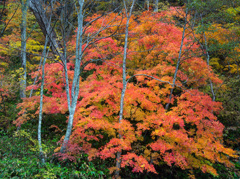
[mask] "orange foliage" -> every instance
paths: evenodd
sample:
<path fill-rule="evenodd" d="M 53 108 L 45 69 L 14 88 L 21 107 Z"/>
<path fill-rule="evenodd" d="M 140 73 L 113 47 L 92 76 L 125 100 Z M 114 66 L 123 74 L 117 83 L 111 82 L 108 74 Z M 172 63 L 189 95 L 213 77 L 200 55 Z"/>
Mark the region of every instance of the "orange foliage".
<path fill-rule="evenodd" d="M 161 160 L 170 166 L 175 165 L 183 169 L 197 169 L 217 175 L 216 171 L 209 163 L 219 162 L 231 166 L 227 156 L 235 157 L 235 151 L 222 146 L 222 134 L 224 126 L 219 122 L 214 114 L 221 110 L 221 103 L 212 101 L 210 97 L 197 89 L 207 84 L 209 78 L 216 84 L 222 82 L 208 67 L 204 60 L 195 56 L 198 46 L 189 39 L 185 39 L 184 44 L 185 55 L 182 59 L 176 82 L 177 87 L 168 112 L 163 108 L 168 101 L 174 72 L 180 45 L 182 30 L 171 23 L 162 23 L 159 19 L 170 16 L 170 12 L 154 13 L 144 12 L 142 16 L 133 17 L 137 20 L 131 20 L 134 25 L 130 26 L 128 57 L 127 63 L 128 67 L 128 76 L 138 74 L 147 74 L 169 83 L 162 82 L 143 76 L 132 78 L 127 86 L 124 107 L 124 119 L 120 124 L 118 117 L 122 83 L 122 48 L 124 36 L 109 37 L 98 41 L 85 51 L 83 63 L 99 58 L 104 59 L 99 63 L 91 63 L 86 66 L 85 71 L 92 72 L 81 78 L 79 98 L 74 119 L 74 125 L 68 154 L 71 160 L 81 151 L 88 153 L 90 161 L 97 157 L 104 160 L 108 158 L 116 159 L 116 153 L 122 151 L 121 167 L 131 167 L 133 172 L 150 172 L 157 173 L 155 167 L 159 165 Z M 44 98 L 43 113 L 67 113 L 67 102 L 64 87 L 63 69 L 61 65 L 55 63 L 46 65 L 46 84 L 47 94 Z M 113 25 L 99 34 L 101 36 L 109 35 L 116 30 L 123 32 L 124 26 L 120 25 L 121 17 L 111 14 L 103 20 L 107 22 L 112 21 Z M 31 99 L 26 99 L 20 106 L 22 110 L 19 115 L 24 114 L 23 111 L 37 109 L 39 101 L 38 96 Z M 89 27 L 87 33 L 91 34 L 99 29 L 99 25 L 104 22 L 101 18 Z M 74 66 L 71 61 L 68 65 L 71 85 Z M 70 51 L 74 49 L 74 41 L 69 42 Z M 16 122 L 20 124 L 24 121 L 20 116 Z M 171 22 L 171 19 L 165 18 L 166 21 Z M 40 88 L 38 83 L 36 89 Z M 111 171 L 117 169 L 113 167 Z"/>

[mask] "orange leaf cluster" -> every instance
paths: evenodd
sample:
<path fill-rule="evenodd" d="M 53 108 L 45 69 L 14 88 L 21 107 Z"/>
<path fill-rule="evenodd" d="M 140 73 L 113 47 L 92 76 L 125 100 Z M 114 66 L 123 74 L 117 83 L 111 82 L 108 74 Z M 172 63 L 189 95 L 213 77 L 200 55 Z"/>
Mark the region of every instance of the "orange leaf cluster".
<path fill-rule="evenodd" d="M 218 162 L 230 165 L 228 156 L 235 157 L 235 151 L 222 146 L 222 134 L 224 126 L 217 120 L 214 114 L 221 110 L 221 103 L 212 101 L 209 96 L 199 91 L 198 88 L 206 85 L 209 78 L 216 84 L 222 82 L 213 72 L 202 58 L 195 57 L 198 47 L 190 38 L 185 39 L 183 49 L 187 58 L 182 58 L 176 82 L 177 86 L 172 98 L 170 107 L 168 111 L 163 108 L 169 100 L 170 91 L 181 42 L 182 30 L 174 25 L 169 17 L 169 12 L 155 13 L 146 12 L 142 15 L 131 19 L 133 25 L 129 27 L 130 31 L 127 63 L 128 67 L 128 79 L 133 75 L 138 75 L 128 82 L 125 98 L 123 120 L 119 123 L 119 115 L 122 84 L 122 71 L 121 67 L 123 54 L 123 36 L 104 38 L 89 47 L 84 55 L 83 64 L 92 60 L 102 58 L 101 63 L 90 63 L 84 70 L 92 73 L 81 79 L 79 98 L 74 119 L 74 125 L 69 148 L 69 156 L 76 156 L 79 151 L 88 153 L 90 160 L 99 157 L 104 160 L 108 158 L 116 158 L 116 152 L 122 152 L 121 161 L 121 167 L 131 167 L 133 172 L 149 172 L 158 173 L 155 169 L 162 161 L 170 166 L 175 165 L 183 169 L 191 170 L 195 168 L 217 175 L 216 170 L 208 164 Z M 64 88 L 64 75 L 62 67 L 55 63 L 46 65 L 46 86 L 47 94 L 44 98 L 43 113 L 67 113 L 67 101 Z M 99 37 L 111 34 L 115 31 L 123 32 L 124 26 L 120 24 L 121 18 L 115 14 L 109 14 L 104 20 L 100 19 L 92 24 L 86 32 L 90 34 L 96 32 L 102 23 L 107 22 L 113 25 L 99 33 Z M 26 100 L 20 105 L 22 111 L 31 110 L 39 103 L 39 98 L 34 97 Z M 68 65 L 70 79 L 70 89 L 73 76 L 74 66 L 72 60 Z M 161 82 L 140 74 L 150 75 L 165 82 Z M 74 41 L 70 41 L 69 46 L 74 49 Z M 165 18 L 165 22 L 160 22 L 161 18 Z M 21 117 L 16 121 L 23 121 Z M 40 88 L 38 83 L 36 89 Z M 76 147 L 76 152 L 72 149 Z M 123 22 L 127 21 L 124 17 Z"/>

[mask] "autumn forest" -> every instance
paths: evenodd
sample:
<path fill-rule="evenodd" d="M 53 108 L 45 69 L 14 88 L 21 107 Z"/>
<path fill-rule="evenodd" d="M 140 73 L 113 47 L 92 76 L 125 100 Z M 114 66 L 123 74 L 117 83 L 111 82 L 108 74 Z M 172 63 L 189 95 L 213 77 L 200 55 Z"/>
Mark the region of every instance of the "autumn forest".
<path fill-rule="evenodd" d="M 210 178 L 215 179 L 236 179 L 240 178 L 240 60 L 240 1 L 234 0 L 94 0 L 0 0 L 0 178 L 45 178 L 49 179 L 60 178 L 64 179 L 81 178 L 121 178 L 202 179 Z"/>

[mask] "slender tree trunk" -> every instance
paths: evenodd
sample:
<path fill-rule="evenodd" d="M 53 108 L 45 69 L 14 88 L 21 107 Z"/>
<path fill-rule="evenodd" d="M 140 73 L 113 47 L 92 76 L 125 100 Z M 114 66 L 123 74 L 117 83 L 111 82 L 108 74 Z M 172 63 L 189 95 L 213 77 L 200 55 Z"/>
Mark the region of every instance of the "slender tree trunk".
<path fill-rule="evenodd" d="M 76 59 L 75 63 L 74 76 L 72 86 L 71 95 L 71 99 L 70 96 L 70 91 L 68 82 L 67 73 L 66 60 L 65 63 L 65 72 L 66 88 L 69 107 L 69 116 L 67 129 L 62 147 L 61 148 L 60 152 L 65 152 L 67 143 L 68 143 L 72 132 L 72 129 L 75 111 L 77 103 L 77 101 L 79 93 L 79 79 L 81 71 L 80 72 L 81 67 L 82 55 L 82 49 L 83 41 L 82 37 L 83 33 L 83 10 L 84 0 L 78 0 L 79 8 L 77 11 L 78 15 L 78 26 L 76 44 Z"/>
<path fill-rule="evenodd" d="M 158 12 L 158 0 L 155 0 L 155 3 L 154 12 Z"/>
<path fill-rule="evenodd" d="M 21 0 L 22 12 L 21 32 L 21 50 L 22 68 L 23 70 L 20 81 L 20 96 L 21 98 L 25 98 L 26 96 L 26 63 L 26 37 L 27 19 L 27 13 L 29 2 L 29 0 Z"/>
<path fill-rule="evenodd" d="M 39 155 L 40 159 L 43 164 L 45 163 L 45 159 L 42 147 L 41 136 L 42 119 L 43 111 L 42 113 L 43 105 L 43 94 L 44 88 L 45 72 L 45 67 L 46 59 L 48 55 L 49 51 L 49 48 L 46 55 L 47 46 L 49 41 L 49 37 L 47 36 L 46 35 L 45 42 L 45 43 L 43 51 L 43 55 L 42 72 L 42 78 L 40 94 L 40 100 L 39 115 L 38 132 L 38 137 L 39 151 Z M 52 18 L 52 13 L 50 14 L 49 23 L 47 29 L 51 28 L 50 27 L 50 25 Z M 53 4 L 51 1 L 51 11 L 53 8 Z"/>
<path fill-rule="evenodd" d="M 64 67 L 65 81 L 65 85 L 68 105 L 69 115 L 67 128 L 63 144 L 61 148 L 60 152 L 65 152 L 66 148 L 66 145 L 69 141 L 72 130 L 73 121 L 79 92 L 79 84 L 80 68 L 82 56 L 82 48 L 83 18 L 83 10 L 84 0 L 80 0 L 76 1 L 76 3 L 78 2 L 77 10 L 78 18 L 78 24 L 76 48 L 76 57 L 74 73 L 74 77 L 72 85 L 72 90 L 70 94 L 70 90 L 68 77 L 67 60 L 67 59 L 63 52 L 61 52 L 62 48 L 61 42 L 57 37 L 56 33 L 51 25 L 51 23 L 48 19 L 44 9 L 42 5 L 43 1 L 41 0 L 30 0 L 29 6 L 31 11 L 33 12 L 36 19 L 45 37 L 48 37 L 51 48 L 54 54 L 60 57 Z"/>
<path fill-rule="evenodd" d="M 30 0 L 29 5 L 30 10 L 32 11 L 43 33 L 45 37 L 48 36 L 49 40 L 50 45 L 51 43 L 51 48 L 54 54 L 61 57 L 59 58 L 62 60 L 64 59 L 63 55 L 60 51 L 61 47 L 61 43 L 58 39 L 55 31 L 51 25 L 50 21 L 49 20 L 46 15 L 45 11 L 42 5 L 43 1 L 41 0 Z"/>
<path fill-rule="evenodd" d="M 60 152 L 64 153 L 66 150 L 67 144 L 69 141 L 72 131 L 73 121 L 79 93 L 79 83 L 80 83 L 79 79 L 81 71 L 81 64 L 84 50 L 83 51 L 83 41 L 82 37 L 83 33 L 83 8 L 85 1 L 81 0 L 74 1 L 75 5 L 77 11 L 78 25 L 77 33 L 76 48 L 76 56 L 75 63 L 74 76 L 70 92 L 70 88 L 67 65 L 66 49 L 66 44 L 61 45 L 61 41 L 58 39 L 53 27 L 48 19 L 45 11 L 42 5 L 43 0 L 30 0 L 30 4 L 29 6 L 35 17 L 44 35 L 49 38 L 49 42 L 52 50 L 55 55 L 59 56 L 63 65 L 64 69 L 65 86 L 67 97 L 69 115 L 67 128 L 63 143 Z M 97 36 L 90 37 L 90 41 Z M 65 17 L 66 19 L 66 15 L 62 15 L 61 18 Z M 60 22 L 65 22 L 62 18 Z M 89 45 L 88 42 L 85 48 Z M 66 42 L 64 38 L 64 44 Z M 99 32 L 95 33 L 98 34 Z"/>
<path fill-rule="evenodd" d="M 177 75 L 179 68 L 181 59 L 183 44 L 185 36 L 186 27 L 187 25 L 187 21 L 188 9 L 186 9 L 185 23 L 184 26 L 182 36 L 181 45 L 180 47 L 178 59 L 175 71 L 173 80 L 172 87 L 169 98 L 169 102 L 166 104 L 165 109 L 166 110 L 170 109 L 169 108 L 170 103 L 172 98 L 173 92 L 173 91 L 175 87 L 177 76 Z"/>
<path fill-rule="evenodd" d="M 205 32 L 203 33 L 204 37 L 205 44 L 206 56 L 208 68 L 210 71 L 209 65 L 210 67 L 210 61 L 209 63 L 210 58 L 208 50 L 208 46 L 206 37 Z M 215 101 L 216 97 L 214 92 L 212 80 L 210 79 L 209 78 L 210 85 L 212 96 L 212 100 Z"/>
<path fill-rule="evenodd" d="M 1 15 L 0 20 L 1 29 L 0 30 L 0 38 L 2 37 L 4 33 L 7 28 L 7 27 L 10 23 L 17 12 L 17 11 L 20 6 L 18 5 L 14 11 L 14 12 L 8 21 L 9 22 L 4 23 L 4 21 L 2 21 L 2 18 L 5 12 L 4 11 L 6 8 L 6 4 L 7 6 L 6 1 L 8 0 L 4 0 L 4 2 L 2 6 L 2 9 L 0 15 Z"/>
<path fill-rule="evenodd" d="M 44 58 L 46 57 L 42 55 L 40 61 L 37 72 L 39 71 L 42 64 L 42 58 Z M 33 85 L 35 85 L 37 81 L 38 77 L 38 74 L 34 79 Z M 33 88 L 32 86 L 30 93 L 29 98 L 31 98 L 33 93 Z"/>
<path fill-rule="evenodd" d="M 204 43 L 205 44 L 202 44 L 199 42 L 203 50 L 204 48 L 205 50 L 205 54 L 208 67 L 208 70 L 210 70 L 210 57 L 208 49 L 208 45 L 206 36 L 205 31 L 203 31 Z M 209 81 L 212 95 L 212 100 L 214 101 L 216 100 L 216 96 L 213 88 L 213 84 L 211 79 L 209 77 Z M 200 13 L 201 20 L 202 26 L 203 24 L 202 13 L 201 15 Z"/>
<path fill-rule="evenodd" d="M 149 0 L 146 0 L 147 2 L 146 1 L 147 5 L 147 11 L 149 11 Z"/>
<path fill-rule="evenodd" d="M 44 60 L 43 58 L 42 69 L 42 78 L 40 94 L 40 100 L 39 115 L 38 132 L 38 136 L 39 152 L 39 156 L 42 163 L 45 163 L 45 160 L 42 148 L 41 135 L 42 118 L 43 99 L 44 84 L 45 74 L 45 69 L 46 57 L 48 55 L 49 49 L 46 56 L 46 51 L 46 50 L 48 42 L 48 38 L 46 38 L 45 44 L 43 52 Z"/>
<path fill-rule="evenodd" d="M 123 86 L 121 94 L 120 110 L 119 119 L 119 123 L 121 123 L 123 118 L 123 112 L 124 102 L 124 98 L 126 90 L 127 85 L 126 74 L 126 61 L 127 57 L 128 41 L 128 37 L 129 23 L 131 16 L 132 12 L 135 2 L 135 0 L 132 0 L 131 8 L 130 9 L 129 14 L 128 12 L 125 0 L 123 0 L 127 18 L 125 33 L 124 53 L 123 60 L 123 64 L 122 68 L 123 72 L 123 78 L 122 76 L 123 82 Z M 117 168 L 115 174 L 116 178 L 119 178 L 120 169 L 121 165 L 121 151 L 119 151 L 118 153 L 117 151 L 116 168 Z M 122 137 L 120 133 L 119 134 L 119 138 L 121 139 Z"/>

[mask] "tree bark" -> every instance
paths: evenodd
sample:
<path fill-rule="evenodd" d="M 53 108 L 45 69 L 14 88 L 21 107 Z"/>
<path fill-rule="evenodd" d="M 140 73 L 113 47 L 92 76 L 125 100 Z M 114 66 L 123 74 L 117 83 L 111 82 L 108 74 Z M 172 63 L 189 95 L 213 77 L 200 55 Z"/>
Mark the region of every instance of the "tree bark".
<path fill-rule="evenodd" d="M 204 37 L 205 44 L 206 56 L 208 68 L 210 71 L 209 65 L 210 67 L 210 61 L 209 63 L 210 59 L 210 58 L 208 50 L 208 46 L 206 37 L 205 32 L 203 33 Z M 214 92 L 212 80 L 210 79 L 209 78 L 210 85 L 212 96 L 212 100 L 215 101 L 216 100 L 216 96 Z"/>
<path fill-rule="evenodd" d="M 33 13 L 45 37 L 48 36 L 51 47 L 51 49 L 55 55 L 60 57 L 61 61 L 63 58 L 64 60 L 63 55 L 60 51 L 62 46 L 60 41 L 58 39 L 56 33 L 54 29 L 51 25 L 50 21 L 48 19 L 44 9 L 42 5 L 42 0 L 30 0 L 29 4 L 29 8 Z"/>
<path fill-rule="evenodd" d="M 29 0 L 21 0 L 22 12 L 21 32 L 21 51 L 22 67 L 22 71 L 23 69 L 20 79 L 20 96 L 21 98 L 25 98 L 26 96 L 26 77 L 27 79 L 26 70 L 26 38 L 27 40 L 26 36 L 27 20 L 27 12 L 29 4 Z"/>
<path fill-rule="evenodd" d="M 45 72 L 45 67 L 46 59 L 48 55 L 49 51 L 49 48 L 46 55 L 47 46 L 49 41 L 48 35 L 47 37 L 46 35 L 45 42 L 45 43 L 43 51 L 43 55 L 42 72 L 42 79 L 41 83 L 40 98 L 39 116 L 38 131 L 38 137 L 39 151 L 39 155 L 40 159 L 43 164 L 45 163 L 45 158 L 42 147 L 41 136 L 42 119 L 42 115 L 43 115 L 42 111 L 43 107 L 43 94 L 44 88 Z M 49 29 L 52 18 L 52 12 L 49 18 L 49 23 L 47 29 Z M 51 1 L 51 9 L 53 9 L 53 5 Z"/>
<path fill-rule="evenodd" d="M 149 12 L 149 0 L 147 0 L 147 9 Z"/>
<path fill-rule="evenodd" d="M 158 0 L 155 0 L 155 3 L 154 12 L 158 12 Z"/>
<path fill-rule="evenodd" d="M 71 100 L 70 97 L 70 91 L 69 87 L 66 88 L 69 107 L 69 116 L 67 129 L 62 147 L 61 148 L 60 152 L 65 152 L 67 143 L 68 143 L 71 135 L 74 117 L 78 97 L 79 93 L 79 79 L 81 71 L 82 52 L 83 38 L 82 39 L 83 31 L 83 10 L 84 0 L 78 0 L 79 8 L 77 11 L 78 11 L 78 25 L 76 43 L 76 58 L 75 63 L 74 76 L 72 85 L 71 96 Z M 66 83 L 69 83 L 68 82 L 67 75 L 66 60 L 65 63 L 65 75 Z M 65 85 L 68 86 L 67 84 Z"/>
<path fill-rule="evenodd" d="M 46 36 L 45 47 L 44 45 L 43 55 L 44 57 L 42 65 L 42 78 L 40 94 L 40 100 L 39 115 L 38 132 L 38 136 L 39 152 L 39 157 L 42 163 L 45 163 L 45 159 L 42 147 L 41 136 L 42 117 L 43 100 L 44 81 L 45 77 L 45 69 L 46 57 L 48 54 L 49 50 L 49 48 L 46 56 L 46 50 L 48 42 L 48 38 Z"/>
<path fill-rule="evenodd" d="M 188 9 L 186 7 L 186 10 L 185 21 L 183 30 L 181 43 L 179 53 L 178 59 L 175 71 L 173 80 L 172 87 L 169 98 L 169 102 L 166 104 L 165 109 L 166 110 L 170 109 L 169 108 L 170 103 L 172 98 L 174 87 L 175 89 L 176 79 L 177 79 L 177 75 L 179 68 L 181 59 L 183 44 L 184 41 L 186 28 L 187 22 Z"/>
<path fill-rule="evenodd" d="M 51 48 L 54 54 L 60 57 L 62 64 L 64 68 L 65 87 L 66 91 L 69 115 L 66 133 L 64 139 L 60 152 L 65 153 L 67 145 L 69 141 L 72 131 L 73 122 L 79 93 L 79 88 L 81 68 L 81 64 L 83 56 L 84 50 L 89 46 L 90 42 L 94 43 L 94 38 L 97 38 L 97 35 L 105 28 L 100 28 L 96 34 L 89 37 L 86 42 L 86 46 L 83 48 L 84 41 L 83 40 L 83 34 L 84 32 L 83 27 L 83 22 L 84 14 L 83 9 L 85 1 L 83 0 L 78 0 L 74 2 L 79 4 L 75 6 L 77 11 L 78 25 L 76 43 L 76 55 L 74 72 L 74 76 L 72 84 L 72 88 L 70 92 L 70 88 L 67 65 L 66 46 L 66 41 L 67 40 L 63 39 L 63 45 L 61 43 L 57 38 L 57 36 L 53 26 L 51 26 L 51 22 L 47 19 L 47 15 L 42 5 L 43 1 L 35 0 L 30 0 L 30 6 L 29 4 L 31 10 L 34 14 L 37 21 L 44 35 L 48 37 Z M 68 16 L 63 12 L 60 17 L 65 18 Z M 66 22 L 62 18 L 60 22 Z M 63 33 L 63 38 L 66 36 Z M 86 26 L 88 25 L 90 24 L 86 24 Z M 97 20 L 98 18 L 94 19 Z"/>
<path fill-rule="evenodd" d="M 125 33 L 124 53 L 123 60 L 123 64 L 122 68 L 123 72 L 123 78 L 122 76 L 123 82 L 123 86 L 121 94 L 120 110 L 119 119 L 119 123 L 121 123 L 123 118 L 123 112 L 124 102 L 124 98 L 126 90 L 127 85 L 126 74 L 126 66 L 127 54 L 128 44 L 129 24 L 132 12 L 135 2 L 135 0 L 132 0 L 132 3 L 130 9 L 128 14 L 128 12 L 125 0 L 123 0 L 127 18 Z M 119 178 L 120 169 L 121 165 L 121 151 L 119 151 L 118 153 L 117 151 L 116 165 L 116 169 L 117 167 L 115 174 L 116 178 Z M 119 138 L 121 139 L 122 137 L 120 133 L 119 134 Z"/>

